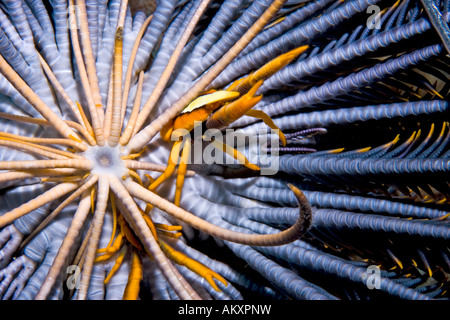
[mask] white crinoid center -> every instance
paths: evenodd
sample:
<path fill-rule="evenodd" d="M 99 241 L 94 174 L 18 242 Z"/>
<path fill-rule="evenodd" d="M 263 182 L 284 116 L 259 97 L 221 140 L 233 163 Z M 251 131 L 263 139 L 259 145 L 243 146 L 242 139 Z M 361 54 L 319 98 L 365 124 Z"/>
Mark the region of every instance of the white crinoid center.
<path fill-rule="evenodd" d="M 124 156 L 123 148 L 119 145 L 112 147 L 107 144 L 103 146 L 91 146 L 87 148 L 87 150 L 79 154 L 92 162 L 92 166 L 91 173 L 101 175 L 101 174 L 112 175 L 121 178 L 128 175 L 129 170 L 125 165 L 124 161 L 122 160 L 122 156 Z"/>

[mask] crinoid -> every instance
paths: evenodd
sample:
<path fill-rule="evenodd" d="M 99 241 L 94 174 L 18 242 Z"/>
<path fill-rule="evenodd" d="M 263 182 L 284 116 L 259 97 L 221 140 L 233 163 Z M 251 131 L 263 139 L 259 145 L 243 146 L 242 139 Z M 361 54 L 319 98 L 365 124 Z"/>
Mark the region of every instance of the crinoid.
<path fill-rule="evenodd" d="M 157 1 L 148 15 L 138 10 L 134 1 L 53 0 L 49 2 L 6 0 L 0 5 L 0 179 L 1 183 L 0 230 L 0 296 L 5 299 L 237 299 L 256 296 L 277 299 L 361 299 L 393 296 L 405 299 L 447 298 L 448 294 L 449 254 L 447 244 L 450 234 L 448 222 L 450 129 L 446 119 L 449 92 L 448 43 L 448 1 L 304 0 Z"/>

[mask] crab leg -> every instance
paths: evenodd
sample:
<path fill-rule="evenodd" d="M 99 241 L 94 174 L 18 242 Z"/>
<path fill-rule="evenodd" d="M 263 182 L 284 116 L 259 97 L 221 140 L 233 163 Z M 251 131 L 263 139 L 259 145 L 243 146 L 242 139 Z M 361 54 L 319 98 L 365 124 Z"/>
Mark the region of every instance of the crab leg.
<path fill-rule="evenodd" d="M 154 191 L 159 185 L 173 174 L 175 170 L 175 167 L 178 161 L 180 149 L 184 146 L 182 141 L 176 141 L 173 146 L 168 160 L 168 164 L 166 168 L 162 174 L 149 186 L 149 190 Z"/>
<path fill-rule="evenodd" d="M 127 284 L 124 291 L 123 300 L 137 300 L 138 296 L 139 296 L 140 282 L 143 276 L 143 267 L 138 253 L 133 249 L 130 271 Z"/>
<path fill-rule="evenodd" d="M 237 160 L 246 167 L 252 170 L 253 170 L 257 171 L 261 169 L 258 166 L 251 163 L 248 160 L 242 153 L 228 145 L 217 140 L 213 140 L 211 143 L 218 149 L 226 153 L 231 156 Z"/>
<path fill-rule="evenodd" d="M 264 81 L 260 80 L 254 84 L 252 88 L 238 99 L 232 102 L 226 104 L 212 115 L 206 122 L 206 126 L 208 129 L 212 128 L 221 129 L 227 126 L 235 121 L 241 117 L 249 110 L 253 108 L 261 99 L 263 95 L 254 96 L 259 87 L 260 87 Z"/>
<path fill-rule="evenodd" d="M 188 160 L 190 155 L 190 151 L 191 145 L 189 141 L 188 142 L 184 144 L 182 152 L 179 166 L 177 175 L 176 184 L 175 199 L 174 201 L 175 205 L 179 206 L 180 205 L 182 189 L 184 184 L 185 177 L 187 169 Z"/>
<path fill-rule="evenodd" d="M 294 59 L 307 50 L 308 45 L 304 45 L 283 54 L 270 61 L 256 71 L 245 78 L 234 87 L 233 86 L 232 90 L 237 91 L 243 94 L 247 93 L 258 81 L 262 80 L 266 80 L 281 69 L 288 64 Z"/>
<path fill-rule="evenodd" d="M 277 127 L 272 119 L 264 112 L 260 110 L 249 109 L 245 114 L 245 115 L 260 119 L 269 127 L 276 132 L 284 147 L 285 145 L 286 147 L 286 139 L 282 131 Z"/>
<path fill-rule="evenodd" d="M 172 248 L 171 246 L 166 243 L 159 241 L 160 245 L 162 249 L 166 254 L 168 256 L 176 263 L 184 266 L 206 279 L 211 286 L 217 291 L 221 291 L 216 284 L 213 279 L 214 278 L 222 282 L 227 287 L 227 283 L 224 278 L 201 263 Z"/>

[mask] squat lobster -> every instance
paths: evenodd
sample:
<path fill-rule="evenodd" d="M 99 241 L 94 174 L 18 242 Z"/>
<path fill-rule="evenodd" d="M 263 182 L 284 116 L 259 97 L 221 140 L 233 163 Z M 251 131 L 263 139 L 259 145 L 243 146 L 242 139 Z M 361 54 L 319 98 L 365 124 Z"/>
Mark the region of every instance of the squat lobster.
<path fill-rule="evenodd" d="M 277 57 L 246 77 L 236 80 L 227 90 L 212 90 L 194 100 L 175 118 L 163 127 L 159 134 L 165 142 L 174 141 L 166 170 L 147 188 L 151 191 L 155 191 L 160 184 L 172 175 L 178 162 L 179 162 L 174 203 L 179 207 L 190 148 L 190 143 L 186 143 L 186 139 L 182 139 L 198 125 L 205 123 L 206 129 L 223 129 L 245 115 L 261 119 L 267 126 L 276 131 L 283 145 L 286 146 L 286 138 L 268 115 L 262 111 L 251 109 L 262 99 L 262 95 L 254 96 L 264 81 L 288 64 L 294 59 L 307 50 L 308 46 L 305 45 L 292 50 Z M 214 140 L 213 144 L 216 148 L 225 152 L 250 169 L 255 170 L 261 170 L 258 166 L 251 163 L 237 150 L 221 142 Z M 152 206 L 148 205 L 146 211 L 150 210 Z"/>

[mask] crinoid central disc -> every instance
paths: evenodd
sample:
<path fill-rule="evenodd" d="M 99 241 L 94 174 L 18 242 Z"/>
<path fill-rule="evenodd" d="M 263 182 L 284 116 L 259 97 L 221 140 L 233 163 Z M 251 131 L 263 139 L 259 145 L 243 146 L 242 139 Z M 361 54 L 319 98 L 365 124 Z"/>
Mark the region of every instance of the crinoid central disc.
<path fill-rule="evenodd" d="M 93 162 L 93 166 L 92 173 L 99 174 L 111 174 L 120 177 L 127 173 L 128 171 L 123 162 L 121 158 L 122 152 L 119 150 L 120 146 L 113 147 L 106 145 L 104 146 L 97 146 L 91 147 L 83 154 L 85 157 Z"/>

